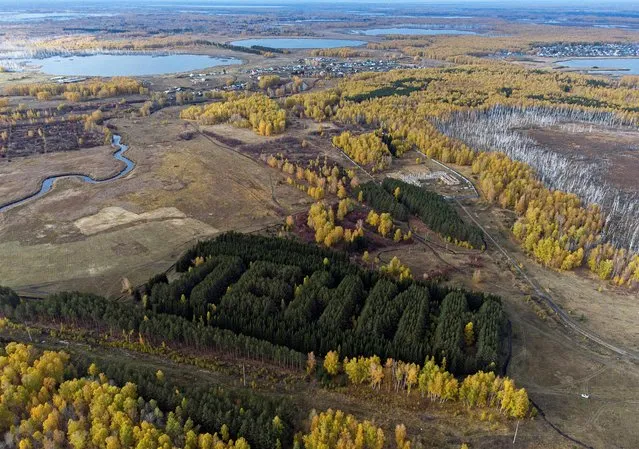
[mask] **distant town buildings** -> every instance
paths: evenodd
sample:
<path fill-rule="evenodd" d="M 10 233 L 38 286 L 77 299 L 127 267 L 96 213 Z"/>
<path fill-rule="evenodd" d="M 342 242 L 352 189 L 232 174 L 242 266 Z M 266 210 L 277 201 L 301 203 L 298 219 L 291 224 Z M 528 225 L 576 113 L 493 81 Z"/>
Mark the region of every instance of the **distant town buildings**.
<path fill-rule="evenodd" d="M 307 77 L 328 77 L 337 78 L 360 72 L 385 72 L 405 65 L 396 62 L 391 60 L 342 60 L 334 58 L 323 57 L 303 58 L 290 65 L 245 69 L 244 72 L 253 77 L 258 77 L 264 74 L 277 74 L 286 77 L 297 75 Z"/>
<path fill-rule="evenodd" d="M 613 43 L 591 44 L 563 43 L 557 43 L 555 44 L 536 47 L 537 56 L 546 57 L 615 57 L 622 57 L 639 56 L 639 43 Z"/>

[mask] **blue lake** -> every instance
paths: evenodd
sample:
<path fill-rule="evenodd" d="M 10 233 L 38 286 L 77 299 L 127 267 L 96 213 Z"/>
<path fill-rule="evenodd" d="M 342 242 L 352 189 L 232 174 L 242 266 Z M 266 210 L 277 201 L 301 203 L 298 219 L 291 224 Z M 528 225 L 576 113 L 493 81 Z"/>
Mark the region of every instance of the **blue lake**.
<path fill-rule="evenodd" d="M 366 42 L 360 40 L 338 39 L 286 38 L 258 38 L 254 39 L 248 39 L 230 42 L 231 45 L 248 47 L 259 46 L 281 49 L 304 49 L 327 48 L 333 48 L 359 46 L 366 44 Z"/>
<path fill-rule="evenodd" d="M 221 58 L 202 55 L 174 54 L 175 55 L 123 54 L 94 54 L 96 55 L 66 57 L 60 56 L 38 59 L 34 59 L 19 61 L 31 66 L 38 67 L 41 72 L 52 75 L 77 76 L 138 76 L 186 72 L 224 65 L 241 64 L 241 60 L 234 58 Z"/>
<path fill-rule="evenodd" d="M 363 30 L 355 30 L 354 34 L 362 34 L 371 36 L 388 35 L 473 35 L 478 33 L 470 31 L 451 29 L 434 29 L 420 28 L 398 27 L 396 28 L 379 28 Z"/>
<path fill-rule="evenodd" d="M 99 13 L 89 13 L 67 12 L 29 13 L 31 12 L 20 12 L 2 11 L 0 18 L 0 22 L 20 23 L 23 22 L 40 22 L 49 20 L 53 20 L 57 21 L 88 17 L 103 17 L 112 16 L 115 14 Z"/>
<path fill-rule="evenodd" d="M 585 59 L 574 59 L 563 61 L 556 63 L 559 65 L 582 70 L 595 69 L 590 73 L 601 73 L 603 68 L 605 73 L 626 74 L 639 74 L 639 58 L 589 58 Z M 619 69 L 627 69 L 622 71 L 616 71 Z"/>

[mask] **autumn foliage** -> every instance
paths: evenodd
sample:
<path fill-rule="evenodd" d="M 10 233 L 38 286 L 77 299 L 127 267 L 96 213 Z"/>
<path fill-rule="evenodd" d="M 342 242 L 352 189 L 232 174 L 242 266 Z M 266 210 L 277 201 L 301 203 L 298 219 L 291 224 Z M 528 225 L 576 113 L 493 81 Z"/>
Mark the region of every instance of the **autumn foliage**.
<path fill-rule="evenodd" d="M 342 150 L 358 164 L 366 165 L 370 165 L 377 169 L 382 169 L 390 165 L 391 155 L 388 147 L 376 133 L 369 133 L 358 135 L 352 135 L 350 132 L 346 131 L 338 136 L 335 136 L 332 141 L 334 145 Z"/>
<path fill-rule="evenodd" d="M 269 136 L 282 133 L 286 127 L 286 111 L 281 109 L 277 102 L 264 95 L 259 94 L 253 95 L 245 95 L 231 94 L 225 96 L 225 101 L 212 103 L 204 106 L 191 106 L 181 112 L 181 118 L 188 120 L 195 120 L 206 125 L 211 125 L 230 122 L 233 126 L 251 128 L 261 136 Z"/>
<path fill-rule="evenodd" d="M 130 382 L 121 387 L 115 385 L 92 364 L 86 377 L 65 379 L 65 371 L 69 366 L 69 357 L 66 353 L 47 351 L 40 353 L 30 346 L 10 342 L 5 349 L 6 355 L 0 357 L 0 367 L 2 379 L 2 394 L 0 398 L 0 430 L 5 436 L 5 441 L 20 448 L 49 447 L 68 447 L 76 449 L 99 447 L 110 449 L 139 448 L 143 447 L 164 448 L 184 447 L 202 449 L 250 449 L 249 445 L 242 437 L 234 441 L 228 439 L 228 430 L 221 429 L 221 434 L 198 433 L 194 423 L 179 410 L 165 414 L 157 408 L 154 401 L 148 402 L 139 396 L 136 385 Z"/>
<path fill-rule="evenodd" d="M 496 408 L 509 417 L 520 419 L 527 417 L 532 409 L 526 390 L 522 388 L 517 389 L 513 380 L 507 377 L 496 376 L 493 372 L 479 371 L 460 380 L 445 369 L 446 359 L 440 367 L 432 358 L 427 359 L 423 366 L 413 363 L 409 363 L 389 358 L 383 364 L 378 356 L 344 358 L 341 367 L 352 385 L 367 385 L 374 390 L 410 395 L 414 390 L 421 396 L 437 402 L 459 402 L 470 408 Z M 338 356 L 336 351 L 330 351 L 330 356 L 334 359 Z M 339 372 L 334 369 L 326 372 L 334 376 Z"/>
<path fill-rule="evenodd" d="M 470 64 L 447 68 L 391 71 L 386 73 L 362 73 L 346 79 L 333 89 L 290 97 L 286 102 L 287 108 L 298 115 L 379 129 L 383 127 L 426 156 L 448 163 L 470 166 L 479 179 L 478 188 L 488 201 L 516 212 L 519 217 L 512 230 L 526 252 L 543 265 L 558 270 L 570 270 L 586 264 L 599 278 L 612 280 L 619 285 L 636 286 L 639 282 L 639 256 L 625 249 L 610 246 L 600 238 L 607 219 L 598 204 L 585 204 L 575 195 L 569 192 L 553 191 L 544 186 L 530 166 L 498 152 L 479 152 L 439 131 L 437 124 L 459 111 L 487 110 L 494 107 L 534 107 L 556 108 L 566 113 L 573 111 L 600 111 L 613 114 L 618 122 L 633 125 L 639 120 L 636 105 L 639 101 L 639 91 L 634 88 L 633 79 L 605 80 L 593 76 L 527 69 L 500 62 L 477 61 L 470 57 Z M 357 162 L 386 166 L 386 152 L 367 134 L 365 146 L 361 137 L 345 134 L 335 137 L 335 143 Z M 392 87 L 400 81 L 406 85 L 420 88 L 399 94 Z M 396 42 L 410 43 L 406 38 Z M 451 43 L 456 39 L 442 39 Z"/>
<path fill-rule="evenodd" d="M 53 97 L 63 95 L 67 101 L 74 102 L 91 98 L 108 98 L 123 95 L 140 94 L 147 93 L 147 89 L 138 81 L 131 78 L 115 77 L 108 81 L 94 80 L 77 83 L 45 83 L 23 84 L 14 84 L 5 88 L 5 94 L 19 96 L 30 96 L 38 98 L 40 100 L 47 100 Z"/>
<path fill-rule="evenodd" d="M 369 421 L 360 422 L 353 415 L 348 415 L 341 411 L 330 409 L 319 414 L 313 413 L 311 417 L 310 431 L 301 438 L 306 449 L 383 449 L 385 445 L 385 436 L 383 430 Z"/>

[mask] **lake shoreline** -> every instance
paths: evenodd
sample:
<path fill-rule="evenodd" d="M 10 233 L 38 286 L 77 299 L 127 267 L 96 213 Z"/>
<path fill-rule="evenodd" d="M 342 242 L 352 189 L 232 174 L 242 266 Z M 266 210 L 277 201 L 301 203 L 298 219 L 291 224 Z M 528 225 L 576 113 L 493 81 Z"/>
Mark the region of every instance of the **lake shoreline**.
<path fill-rule="evenodd" d="M 213 56 L 205 54 L 172 52 L 114 51 L 103 51 L 97 50 L 93 52 L 67 52 L 39 57 L 12 58 L 0 59 L 0 66 L 11 69 L 16 72 L 32 71 L 54 76 L 82 76 L 86 77 L 99 76 L 149 76 L 198 71 L 215 67 L 241 65 L 246 61 L 233 56 Z"/>

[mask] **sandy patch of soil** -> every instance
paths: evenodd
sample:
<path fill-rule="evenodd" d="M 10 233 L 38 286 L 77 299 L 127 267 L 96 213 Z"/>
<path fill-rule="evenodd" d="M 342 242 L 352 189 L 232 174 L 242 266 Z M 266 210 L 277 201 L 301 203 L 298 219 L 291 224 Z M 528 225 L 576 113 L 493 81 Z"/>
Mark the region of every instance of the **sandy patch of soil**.
<path fill-rule="evenodd" d="M 74 224 L 85 235 L 92 235 L 116 227 L 142 221 L 147 221 L 162 220 L 171 218 L 176 219 L 182 219 L 187 217 L 184 213 L 175 208 L 161 208 L 149 212 L 138 214 L 130 212 L 123 208 L 114 206 L 102 209 L 99 213 L 76 220 Z"/>

